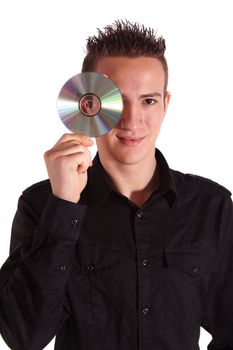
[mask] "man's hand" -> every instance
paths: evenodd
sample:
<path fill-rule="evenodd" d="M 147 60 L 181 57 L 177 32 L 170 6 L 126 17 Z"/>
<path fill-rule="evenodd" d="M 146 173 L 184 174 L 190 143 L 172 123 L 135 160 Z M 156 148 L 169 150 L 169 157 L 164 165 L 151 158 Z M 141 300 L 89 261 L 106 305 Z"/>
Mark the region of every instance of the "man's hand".
<path fill-rule="evenodd" d="M 69 134 L 67 133 L 62 136 L 54 146 L 53 148 L 44 153 L 44 157 L 47 169 L 48 175 L 50 179 L 53 194 L 57 197 L 66 200 L 77 203 L 79 201 L 81 193 L 85 187 L 87 182 L 87 170 L 92 165 L 91 154 L 87 147 L 93 145 L 93 141 L 84 135 L 76 134 Z"/>

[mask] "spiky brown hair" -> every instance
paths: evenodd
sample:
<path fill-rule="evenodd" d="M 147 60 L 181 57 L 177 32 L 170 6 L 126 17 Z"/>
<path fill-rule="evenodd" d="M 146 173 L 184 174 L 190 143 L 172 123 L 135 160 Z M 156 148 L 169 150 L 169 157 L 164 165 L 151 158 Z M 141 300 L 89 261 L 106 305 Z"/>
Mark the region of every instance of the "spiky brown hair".
<path fill-rule="evenodd" d="M 161 36 L 157 38 L 155 30 L 136 23 L 132 23 L 127 20 L 117 20 L 112 25 L 108 25 L 102 30 L 98 28 L 98 35 L 91 36 L 87 39 L 86 50 L 86 56 L 83 62 L 82 72 L 94 71 L 98 58 L 109 56 L 125 56 L 133 58 L 134 57 L 144 56 L 157 58 L 162 64 L 165 74 L 165 85 L 164 90 L 167 91 L 168 75 L 168 68 L 166 59 L 164 55 L 166 49 L 165 40 Z"/>

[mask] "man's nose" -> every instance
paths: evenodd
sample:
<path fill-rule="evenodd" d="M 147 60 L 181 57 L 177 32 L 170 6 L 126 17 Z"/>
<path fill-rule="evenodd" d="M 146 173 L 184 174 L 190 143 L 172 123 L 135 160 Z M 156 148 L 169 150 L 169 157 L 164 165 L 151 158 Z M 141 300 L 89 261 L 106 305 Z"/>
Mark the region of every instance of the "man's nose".
<path fill-rule="evenodd" d="M 142 117 L 142 112 L 137 104 L 129 101 L 124 101 L 124 105 L 121 117 L 119 121 L 119 124 L 120 128 L 130 130 L 135 130 L 141 127 L 142 125 L 142 121 L 143 115 Z"/>

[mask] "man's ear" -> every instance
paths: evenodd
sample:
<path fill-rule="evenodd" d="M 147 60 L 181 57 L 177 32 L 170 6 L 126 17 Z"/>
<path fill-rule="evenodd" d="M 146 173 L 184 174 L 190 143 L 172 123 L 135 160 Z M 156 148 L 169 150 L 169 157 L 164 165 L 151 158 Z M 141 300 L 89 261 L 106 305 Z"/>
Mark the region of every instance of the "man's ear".
<path fill-rule="evenodd" d="M 171 93 L 167 91 L 165 94 L 164 99 L 164 116 L 166 112 L 170 101 L 171 95 Z"/>

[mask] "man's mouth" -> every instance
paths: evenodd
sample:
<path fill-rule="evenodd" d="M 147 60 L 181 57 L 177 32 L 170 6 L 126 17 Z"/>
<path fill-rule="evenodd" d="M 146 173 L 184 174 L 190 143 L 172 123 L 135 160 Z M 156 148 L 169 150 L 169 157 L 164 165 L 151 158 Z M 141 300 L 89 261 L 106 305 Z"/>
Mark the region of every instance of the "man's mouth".
<path fill-rule="evenodd" d="M 135 146 L 141 143 L 141 141 L 145 138 L 143 137 L 131 137 L 117 136 L 117 137 L 121 143 L 127 146 Z"/>

